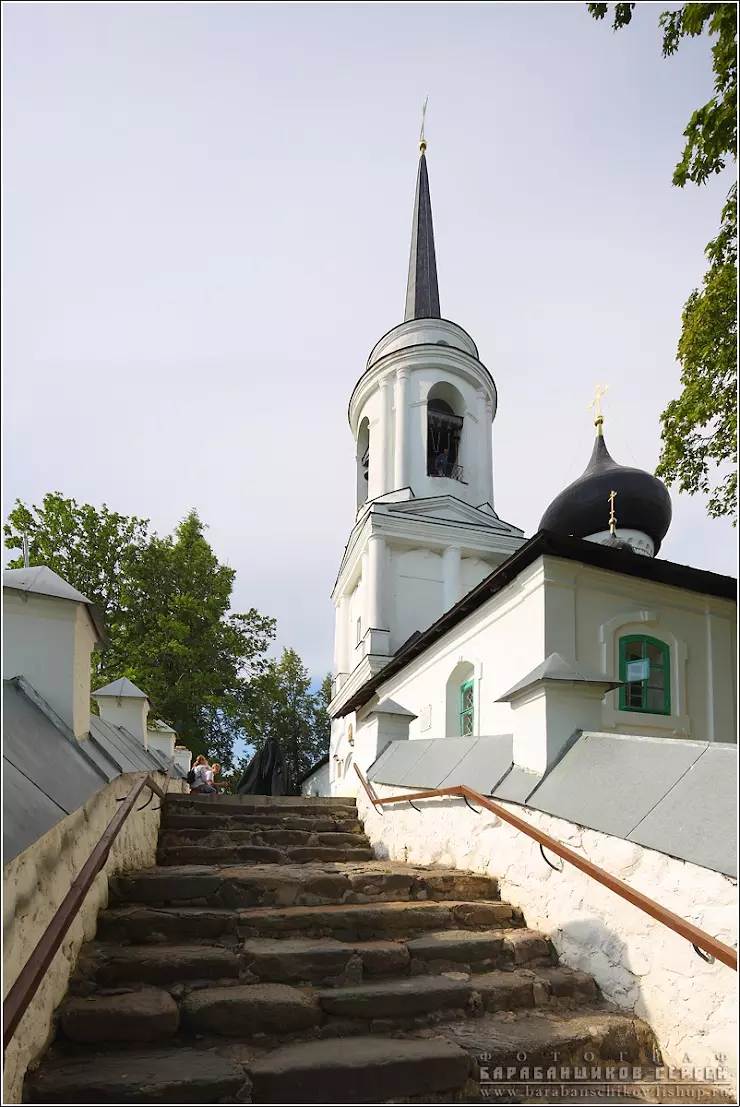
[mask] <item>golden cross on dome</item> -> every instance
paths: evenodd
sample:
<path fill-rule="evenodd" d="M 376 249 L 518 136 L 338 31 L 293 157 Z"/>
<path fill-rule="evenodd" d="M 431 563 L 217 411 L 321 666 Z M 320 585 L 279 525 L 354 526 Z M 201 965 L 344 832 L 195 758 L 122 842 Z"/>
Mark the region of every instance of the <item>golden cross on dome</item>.
<path fill-rule="evenodd" d="M 614 509 L 614 503 L 617 493 L 616 491 L 612 490 L 607 498 L 610 503 L 610 511 L 609 528 L 612 535 L 616 534 L 616 523 L 617 521 Z"/>
<path fill-rule="evenodd" d="M 425 152 L 427 145 L 425 138 L 425 118 L 428 101 L 428 94 L 424 101 L 422 111 L 422 117 L 419 146 L 421 153 Z"/>
<path fill-rule="evenodd" d="M 596 407 L 596 415 L 595 424 L 597 428 L 597 432 L 600 436 L 602 433 L 603 415 L 601 405 L 601 401 L 609 389 L 609 385 L 598 385 L 595 394 L 594 398 L 589 405 L 589 409 Z"/>

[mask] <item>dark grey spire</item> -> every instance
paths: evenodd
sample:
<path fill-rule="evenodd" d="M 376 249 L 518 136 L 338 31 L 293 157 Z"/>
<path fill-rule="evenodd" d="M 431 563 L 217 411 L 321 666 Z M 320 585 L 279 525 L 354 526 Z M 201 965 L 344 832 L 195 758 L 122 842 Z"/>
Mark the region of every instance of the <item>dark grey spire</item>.
<path fill-rule="evenodd" d="M 430 195 L 425 153 L 426 143 L 422 140 L 415 199 L 406 304 L 404 321 L 426 318 L 440 318 L 440 308 Z"/>

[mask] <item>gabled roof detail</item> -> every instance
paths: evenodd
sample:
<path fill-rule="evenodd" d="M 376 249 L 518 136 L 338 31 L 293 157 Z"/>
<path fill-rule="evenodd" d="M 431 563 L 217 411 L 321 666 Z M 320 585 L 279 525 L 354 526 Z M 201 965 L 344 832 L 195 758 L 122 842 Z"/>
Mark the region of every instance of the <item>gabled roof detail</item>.
<path fill-rule="evenodd" d="M 561 681 L 573 683 L 593 684 L 603 686 L 605 692 L 620 686 L 623 682 L 611 679 L 605 675 L 580 664 L 563 658 L 559 653 L 553 652 L 539 665 L 494 702 L 508 702 L 528 689 L 547 681 Z"/>
<path fill-rule="evenodd" d="M 3 571 L 3 588 L 11 590 L 49 596 L 55 598 L 88 605 L 90 615 L 101 642 L 106 640 L 105 626 L 101 615 L 94 603 L 47 566 L 31 566 L 15 569 L 7 569 Z"/>
<path fill-rule="evenodd" d="M 127 678 L 122 677 L 91 693 L 93 697 L 133 698 L 148 699 L 145 693 L 138 688 L 134 683 Z"/>

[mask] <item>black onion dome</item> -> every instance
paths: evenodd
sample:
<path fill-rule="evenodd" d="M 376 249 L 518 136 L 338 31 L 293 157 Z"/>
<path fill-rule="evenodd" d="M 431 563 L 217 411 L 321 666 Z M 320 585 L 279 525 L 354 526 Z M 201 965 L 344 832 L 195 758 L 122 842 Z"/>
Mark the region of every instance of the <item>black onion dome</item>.
<path fill-rule="evenodd" d="M 610 512 L 609 497 L 612 491 L 616 492 L 615 513 L 619 529 L 631 529 L 645 533 L 653 540 L 656 555 L 669 527 L 672 515 L 670 496 L 664 484 L 652 474 L 636 468 L 621 466 L 613 460 L 607 449 L 603 435 L 599 434 L 596 439 L 590 461 L 584 473 L 559 494 L 544 513 L 538 529 L 584 538 L 608 529 Z"/>

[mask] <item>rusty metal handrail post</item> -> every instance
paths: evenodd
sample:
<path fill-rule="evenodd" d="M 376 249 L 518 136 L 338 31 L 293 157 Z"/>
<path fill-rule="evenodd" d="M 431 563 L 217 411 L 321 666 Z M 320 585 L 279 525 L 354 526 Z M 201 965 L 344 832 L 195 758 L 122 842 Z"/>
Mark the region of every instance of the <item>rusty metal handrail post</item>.
<path fill-rule="evenodd" d="M 34 997 L 43 978 L 81 906 L 96 877 L 105 865 L 115 840 L 145 787 L 147 787 L 164 801 L 174 763 L 174 758 L 169 763 L 163 789 L 148 775 L 134 785 L 89 856 L 7 995 L 3 1004 L 3 1051 L 7 1048 L 23 1016 Z"/>
<path fill-rule="evenodd" d="M 499 804 L 464 785 L 381 798 L 374 797 L 366 780 L 356 763 L 354 767 L 370 800 L 375 807 L 416 800 L 455 796 L 470 799 L 522 832 L 616 894 L 677 933 L 692 944 L 736 971 L 738 967 L 737 951 L 721 942 L 596 865 Z"/>

